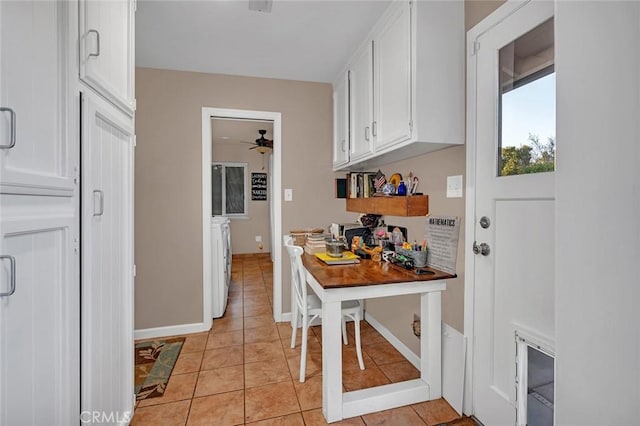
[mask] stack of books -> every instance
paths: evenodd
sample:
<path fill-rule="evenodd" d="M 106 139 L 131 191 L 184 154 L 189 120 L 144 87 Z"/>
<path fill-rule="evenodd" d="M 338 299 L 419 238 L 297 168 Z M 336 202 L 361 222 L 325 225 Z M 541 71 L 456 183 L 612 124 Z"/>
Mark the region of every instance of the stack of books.
<path fill-rule="evenodd" d="M 313 234 L 307 236 L 305 246 L 304 244 L 304 249 L 306 253 L 311 254 L 322 253 L 326 252 L 325 240 L 327 237 L 327 235 L 321 234 Z"/>
<path fill-rule="evenodd" d="M 347 193 L 347 198 L 368 198 L 373 197 L 376 191 L 375 189 L 376 173 L 370 172 L 364 172 L 362 173 L 347 173 L 347 180 L 348 184 Z"/>

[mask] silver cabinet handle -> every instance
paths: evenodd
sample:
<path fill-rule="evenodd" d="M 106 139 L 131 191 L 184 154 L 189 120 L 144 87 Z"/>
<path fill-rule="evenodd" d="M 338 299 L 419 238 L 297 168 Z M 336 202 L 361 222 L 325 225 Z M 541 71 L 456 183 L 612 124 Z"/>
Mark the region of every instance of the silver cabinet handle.
<path fill-rule="evenodd" d="M 346 142 L 344 138 L 341 142 L 341 148 L 342 152 L 346 152 L 345 145 L 346 145 L 345 142 Z"/>
<path fill-rule="evenodd" d="M 375 120 L 372 124 L 372 134 L 374 137 L 377 136 L 377 123 Z"/>
<path fill-rule="evenodd" d="M 365 140 L 368 141 L 370 140 L 369 133 L 369 126 L 368 126 L 366 127 L 365 128 Z"/>
<path fill-rule="evenodd" d="M 94 33 L 96 34 L 97 46 L 96 53 L 89 53 L 88 57 L 95 56 L 93 57 L 98 57 L 100 54 L 100 34 L 97 30 L 93 29 L 91 29 L 87 31 L 88 35 L 90 33 Z"/>
<path fill-rule="evenodd" d="M 94 211 L 93 216 L 102 216 L 104 212 L 104 192 L 101 190 L 95 190 L 93 191 L 94 197 Z M 96 210 L 95 205 L 95 195 L 97 194 L 99 198 L 99 210 Z"/>
<path fill-rule="evenodd" d="M 0 112 L 9 112 L 11 117 L 10 143 L 6 145 L 0 145 L 0 149 L 9 149 L 15 147 L 16 135 L 16 114 L 14 110 L 8 107 L 0 107 Z"/>
<path fill-rule="evenodd" d="M 10 288 L 9 292 L 0 293 L 0 297 L 10 296 L 15 293 L 16 285 L 16 261 L 14 256 L 8 255 L 0 255 L 0 259 L 8 259 L 10 262 Z"/>

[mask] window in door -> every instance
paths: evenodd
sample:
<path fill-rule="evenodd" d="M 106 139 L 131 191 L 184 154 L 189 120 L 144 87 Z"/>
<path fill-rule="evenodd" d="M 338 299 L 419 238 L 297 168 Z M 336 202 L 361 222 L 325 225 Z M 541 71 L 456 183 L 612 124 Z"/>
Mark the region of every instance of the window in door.
<path fill-rule="evenodd" d="M 248 206 L 247 163 L 218 162 L 220 163 L 212 163 L 212 214 L 215 216 L 221 216 L 236 217 L 248 215 Z"/>
<path fill-rule="evenodd" d="M 555 87 L 554 52 L 554 19 L 551 18 L 499 50 L 499 110 L 498 176 L 518 175 L 530 173 L 549 172 L 555 170 Z"/>

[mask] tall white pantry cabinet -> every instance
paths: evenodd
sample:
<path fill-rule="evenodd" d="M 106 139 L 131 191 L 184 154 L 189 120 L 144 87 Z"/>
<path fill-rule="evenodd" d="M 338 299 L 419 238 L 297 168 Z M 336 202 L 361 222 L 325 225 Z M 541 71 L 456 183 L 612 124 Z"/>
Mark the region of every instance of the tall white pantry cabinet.
<path fill-rule="evenodd" d="M 126 0 L 0 1 L 0 425 L 78 424 L 93 417 L 103 424 L 127 424 L 133 412 L 133 181 L 134 113 L 133 58 L 134 2 Z"/>

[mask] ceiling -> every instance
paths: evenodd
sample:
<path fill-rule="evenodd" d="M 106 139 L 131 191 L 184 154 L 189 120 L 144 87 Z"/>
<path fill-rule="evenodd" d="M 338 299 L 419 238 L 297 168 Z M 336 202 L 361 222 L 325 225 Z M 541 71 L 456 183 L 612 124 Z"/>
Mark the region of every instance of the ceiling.
<path fill-rule="evenodd" d="M 321 82 L 330 82 L 334 80 L 353 52 L 389 4 L 390 0 L 274 0 L 271 13 L 251 11 L 247 0 L 211 0 L 207 1 L 159 0 L 139 0 L 136 15 L 136 66 L 166 69 Z"/>

